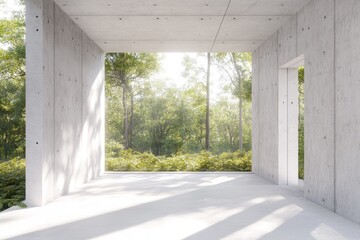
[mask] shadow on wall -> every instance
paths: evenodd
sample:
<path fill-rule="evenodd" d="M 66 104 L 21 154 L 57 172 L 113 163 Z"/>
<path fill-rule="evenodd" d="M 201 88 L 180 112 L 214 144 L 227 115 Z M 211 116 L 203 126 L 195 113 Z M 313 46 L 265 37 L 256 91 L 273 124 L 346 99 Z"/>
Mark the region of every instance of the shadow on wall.
<path fill-rule="evenodd" d="M 61 10 L 57 10 L 58 22 L 58 27 L 62 26 L 61 21 L 65 21 L 62 31 L 62 39 L 60 38 L 56 51 L 60 51 L 64 54 L 56 54 L 56 56 L 61 56 L 65 59 L 57 59 L 60 63 L 56 69 L 56 78 L 55 121 L 55 198 L 72 191 L 83 183 L 100 175 L 103 168 L 104 130 L 103 126 L 104 122 L 104 55 L 97 45 L 83 33 L 73 24 L 66 22 L 66 18 Z"/>

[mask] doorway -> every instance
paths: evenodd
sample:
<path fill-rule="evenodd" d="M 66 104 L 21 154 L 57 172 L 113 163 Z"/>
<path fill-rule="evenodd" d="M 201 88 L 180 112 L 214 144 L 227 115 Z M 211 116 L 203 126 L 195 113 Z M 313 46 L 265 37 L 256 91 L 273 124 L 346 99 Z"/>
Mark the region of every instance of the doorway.
<path fill-rule="evenodd" d="M 279 177 L 278 181 L 280 185 L 299 185 L 299 179 L 304 177 L 304 130 L 303 126 L 304 112 L 304 68 L 302 67 L 304 64 L 304 57 L 303 55 L 296 58 L 284 65 L 279 70 L 279 92 L 278 110 L 279 152 Z"/>

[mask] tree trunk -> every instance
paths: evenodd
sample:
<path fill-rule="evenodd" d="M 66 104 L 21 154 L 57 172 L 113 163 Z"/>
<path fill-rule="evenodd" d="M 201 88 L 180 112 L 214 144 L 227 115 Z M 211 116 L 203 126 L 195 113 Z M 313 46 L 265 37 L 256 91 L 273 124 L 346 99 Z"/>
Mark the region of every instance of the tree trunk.
<path fill-rule="evenodd" d="M 134 123 L 134 96 L 132 88 L 131 87 L 129 88 L 130 94 L 130 120 L 129 137 L 129 148 L 132 148 L 133 143 L 133 139 Z"/>
<path fill-rule="evenodd" d="M 242 151 L 243 149 L 243 133 L 242 124 L 243 126 L 242 121 L 242 99 L 240 95 L 239 102 L 239 150 Z M 241 80 L 239 80 L 239 83 L 241 87 Z"/>
<path fill-rule="evenodd" d="M 127 88 L 126 84 L 123 84 L 123 93 L 122 100 L 124 112 L 124 148 L 127 149 L 129 148 L 129 129 L 128 112 L 127 99 L 126 94 L 127 96 Z"/>
<path fill-rule="evenodd" d="M 207 53 L 208 62 L 207 69 L 207 74 L 206 91 L 207 95 L 206 112 L 206 139 L 205 148 L 208 152 L 210 149 L 210 91 L 209 87 L 210 83 L 210 74 L 211 62 L 211 58 L 210 53 Z"/>
<path fill-rule="evenodd" d="M 242 116 L 242 76 L 243 78 L 242 73 L 238 66 L 236 62 L 235 53 L 231 53 L 230 57 L 237 74 L 238 81 L 237 85 L 238 83 L 239 97 L 238 95 L 239 99 L 239 150 L 242 151 L 243 149 L 243 141 Z"/>
<path fill-rule="evenodd" d="M 231 148 L 232 151 L 234 148 L 233 136 L 233 132 L 230 126 L 227 127 L 229 135 L 229 140 Z"/>

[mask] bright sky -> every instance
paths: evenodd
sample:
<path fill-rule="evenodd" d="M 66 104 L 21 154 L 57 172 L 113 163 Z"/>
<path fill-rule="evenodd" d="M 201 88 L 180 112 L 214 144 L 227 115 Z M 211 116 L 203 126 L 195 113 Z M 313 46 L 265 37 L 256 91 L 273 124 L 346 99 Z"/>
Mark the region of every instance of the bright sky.
<path fill-rule="evenodd" d="M 19 5 L 17 0 L 0 0 L 0 19 L 6 19 L 11 18 L 14 12 L 22 10 L 23 11 L 24 11 L 24 7 L 20 6 Z M 0 48 L 2 49 L 6 49 L 9 47 L 5 45 L 0 43 Z"/>
<path fill-rule="evenodd" d="M 170 80 L 172 85 L 174 85 L 178 87 L 183 87 L 186 81 L 186 80 L 182 75 L 183 70 L 184 72 L 184 68 L 182 64 L 185 54 L 183 53 L 162 53 L 161 56 L 162 61 L 161 62 L 161 71 L 160 69 L 159 77 Z M 196 55 L 194 54 L 188 54 L 191 55 Z"/>
<path fill-rule="evenodd" d="M 198 53 L 161 53 L 161 69 L 159 73 L 158 73 L 156 77 L 161 79 L 165 79 L 170 82 L 171 86 L 175 86 L 180 88 L 184 86 L 187 80 L 181 75 L 184 71 L 183 60 L 186 55 L 193 57 L 197 57 Z M 228 79 L 222 79 L 220 73 L 216 66 L 212 66 L 211 70 L 210 89 L 210 97 L 212 101 L 216 101 L 223 93 L 223 87 L 224 83 L 222 83 Z M 207 63 L 205 58 L 203 58 L 204 69 L 205 68 Z"/>
<path fill-rule="evenodd" d="M 18 2 L 17 0 L 0 0 L 0 4 L 3 1 L 4 1 L 4 5 L 0 7 L 0 19 L 9 18 L 11 17 L 14 11 L 24 10 L 22 6 L 19 6 Z"/>

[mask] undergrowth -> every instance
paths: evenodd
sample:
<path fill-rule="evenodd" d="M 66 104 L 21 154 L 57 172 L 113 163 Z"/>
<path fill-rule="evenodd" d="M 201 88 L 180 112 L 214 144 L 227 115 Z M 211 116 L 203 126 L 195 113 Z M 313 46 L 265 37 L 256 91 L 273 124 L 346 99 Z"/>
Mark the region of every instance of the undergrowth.
<path fill-rule="evenodd" d="M 0 211 L 4 210 L 10 207 L 15 206 L 26 207 L 22 202 L 25 198 L 25 159 L 18 159 L 16 158 L 11 160 L 3 162 L 0 162 Z"/>
<path fill-rule="evenodd" d="M 240 152 L 228 152 L 217 155 L 204 151 L 198 154 L 178 154 L 170 156 L 156 156 L 151 153 L 141 153 L 131 150 L 120 150 L 117 156 L 107 157 L 106 166 L 107 171 L 191 171 L 236 171 L 247 172 L 251 171 L 251 151 L 246 153 Z"/>

